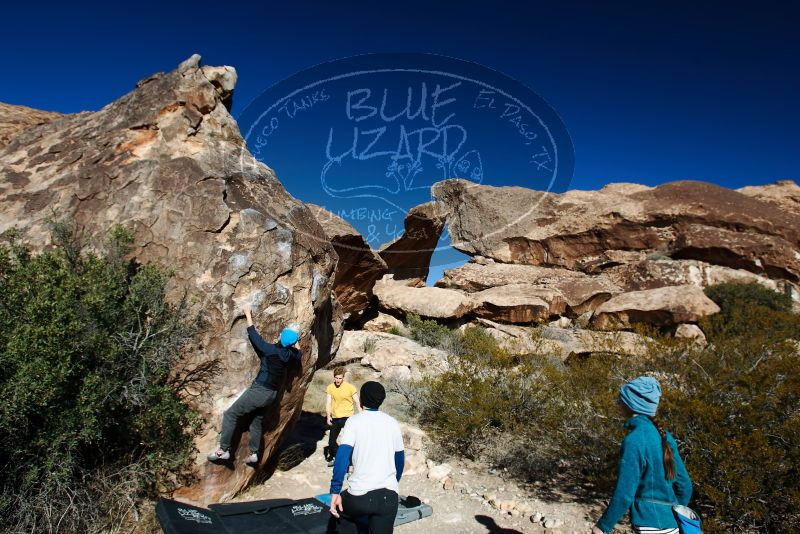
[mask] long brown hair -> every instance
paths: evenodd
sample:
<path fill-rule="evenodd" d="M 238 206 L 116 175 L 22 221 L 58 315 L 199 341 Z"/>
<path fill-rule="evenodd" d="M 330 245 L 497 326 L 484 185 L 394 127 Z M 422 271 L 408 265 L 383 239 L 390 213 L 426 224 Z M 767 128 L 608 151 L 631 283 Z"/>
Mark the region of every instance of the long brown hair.
<path fill-rule="evenodd" d="M 667 480 L 672 480 L 676 478 L 675 464 L 673 452 L 668 442 L 665 430 L 661 427 L 657 417 L 649 417 L 655 426 L 661 437 L 663 453 L 663 459 L 665 475 Z"/>

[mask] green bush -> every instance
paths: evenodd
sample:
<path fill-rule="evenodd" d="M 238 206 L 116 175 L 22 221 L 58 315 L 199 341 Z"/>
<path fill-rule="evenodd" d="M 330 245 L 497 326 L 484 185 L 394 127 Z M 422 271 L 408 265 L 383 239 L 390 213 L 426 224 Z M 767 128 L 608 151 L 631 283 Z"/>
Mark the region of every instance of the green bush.
<path fill-rule="evenodd" d="M 706 288 L 706 294 L 721 307 L 721 313 L 703 319 L 700 325 L 710 340 L 744 336 L 751 338 L 758 337 L 765 337 L 776 340 L 793 337 L 800 338 L 800 318 L 791 312 L 791 297 L 787 294 L 775 292 L 758 284 L 720 284 Z"/>
<path fill-rule="evenodd" d="M 0 521 L 11 532 L 96 532 L 119 528 L 128 517 L 137 498 L 155 494 L 188 458 L 197 418 L 181 401 L 170 372 L 184 345 L 193 334 L 197 325 L 188 320 L 184 305 L 172 306 L 163 299 L 169 274 L 154 266 L 137 267 L 124 259 L 132 240 L 130 233 L 118 227 L 112 231 L 105 255 L 82 251 L 63 224 L 53 225 L 57 248 L 34 255 L 11 234 L 8 244 L 0 244 L 0 398 L 0 447 L 5 452 L 0 459 Z"/>
<path fill-rule="evenodd" d="M 796 485 L 800 463 L 800 349 L 796 342 L 800 335 L 799 317 L 790 313 L 782 296 L 756 286 L 714 288 L 709 293 L 721 303 L 722 312 L 701 324 L 712 342 L 705 348 L 687 346 L 649 331 L 654 338 L 644 358 L 620 358 L 610 354 L 570 359 L 567 365 L 547 354 L 533 354 L 522 359 L 511 357 L 481 328 L 445 334 L 437 325 L 409 323 L 411 329 L 426 332 L 424 339 L 450 339 L 450 371 L 417 384 L 410 399 L 422 422 L 445 452 L 478 458 L 506 468 L 524 482 L 547 481 L 547 485 L 571 492 L 582 484 L 597 497 L 608 497 L 613 485 L 624 421 L 616 405 L 620 384 L 643 373 L 658 378 L 665 390 L 658 418 L 675 435 L 696 488 L 692 503 L 704 517 L 704 532 L 711 534 L 733 532 L 796 532 L 800 527 L 800 491 Z"/>
<path fill-rule="evenodd" d="M 406 318 L 406 326 L 408 327 L 411 339 L 421 344 L 437 348 L 449 346 L 449 342 L 453 337 L 453 331 L 433 320 L 424 320 L 415 314 L 408 314 Z"/>

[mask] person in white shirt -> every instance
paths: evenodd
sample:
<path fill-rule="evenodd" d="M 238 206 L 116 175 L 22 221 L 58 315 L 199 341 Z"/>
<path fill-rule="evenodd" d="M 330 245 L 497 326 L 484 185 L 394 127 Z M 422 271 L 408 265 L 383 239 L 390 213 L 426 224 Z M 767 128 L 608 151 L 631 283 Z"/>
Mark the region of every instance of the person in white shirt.
<path fill-rule="evenodd" d="M 386 395 L 385 390 L 379 382 L 369 381 L 362 385 L 359 397 L 363 411 L 348 419 L 341 434 L 341 441 L 336 455 L 330 489 L 331 497 L 330 512 L 336 518 L 342 512 L 351 517 L 368 516 L 370 534 L 392 534 L 399 503 L 399 482 L 404 468 L 404 449 L 402 435 L 398 422 L 390 416 L 378 410 Z M 349 488 L 342 493 L 343 480 L 352 462 L 353 471 L 348 480 Z"/>

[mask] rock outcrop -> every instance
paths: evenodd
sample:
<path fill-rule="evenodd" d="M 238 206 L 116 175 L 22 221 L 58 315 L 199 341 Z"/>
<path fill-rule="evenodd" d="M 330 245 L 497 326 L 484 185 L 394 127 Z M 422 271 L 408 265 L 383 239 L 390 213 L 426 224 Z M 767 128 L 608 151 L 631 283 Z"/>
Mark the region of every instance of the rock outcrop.
<path fill-rule="evenodd" d="M 404 233 L 394 241 L 381 247 L 379 253 L 388 266 L 388 273 L 393 275 L 394 280 L 402 281 L 407 285 L 424 286 L 426 282 L 431 258 L 445 225 L 444 215 L 438 212 L 437 207 L 432 203 L 427 203 L 415 207 L 408 211 L 404 221 Z"/>
<path fill-rule="evenodd" d="M 303 353 L 302 365 L 291 372 L 278 401 L 269 409 L 261 463 L 265 463 L 299 412 L 306 387 L 315 369 L 329 361 L 339 337 L 340 313 L 331 299 L 335 254 L 316 219 L 305 205 L 288 195 L 272 171 L 251 156 L 228 109 L 237 74 L 231 67 L 202 67 L 196 54 L 171 72 L 155 74 L 139 82 L 131 92 L 97 112 L 76 114 L 20 130 L 0 152 L 0 195 L 4 199 L 0 217 L 0 232 L 16 226 L 29 242 L 42 249 L 52 243 L 47 221 L 52 216 L 71 219 L 84 240 L 97 246 L 113 225 L 120 224 L 135 231 L 134 261 L 143 264 L 157 263 L 174 270 L 168 297 L 173 301 L 186 298 L 194 312 L 202 316 L 205 326 L 181 364 L 184 368 L 217 366 L 219 370 L 213 381 L 186 393 L 188 400 L 206 420 L 195 445 L 202 454 L 215 448 L 221 414 L 252 381 L 259 365 L 247 341 L 241 307 L 246 301 L 254 304 L 257 327 L 265 338 L 274 339 L 287 322 L 300 322 L 303 332 L 299 345 Z M 201 453 L 193 465 L 197 482 L 178 491 L 180 498 L 200 503 L 224 501 L 243 489 L 258 472 L 243 466 L 247 439 L 241 440 L 234 469 L 207 464 Z"/>
<path fill-rule="evenodd" d="M 421 345 L 406 337 L 385 333 L 347 330 L 344 334 L 334 362 L 340 365 L 357 360 L 362 364 L 380 372 L 382 379 L 418 380 L 422 378 L 423 374 L 429 376 L 447 370 L 447 354 L 441 350 Z"/>
<path fill-rule="evenodd" d="M 772 184 L 761 186 L 750 186 L 741 188 L 736 191 L 741 193 L 773 204 L 783 210 L 789 211 L 800 215 L 800 186 L 795 182 L 791 180 L 782 180 Z"/>
<path fill-rule="evenodd" d="M 3 103 L 0 103 L 0 149 L 9 144 L 11 140 L 26 129 L 57 120 L 65 116 L 59 113 L 43 111 L 23 106 L 16 106 Z"/>
<path fill-rule="evenodd" d="M 374 293 L 383 309 L 404 314 L 413 313 L 423 317 L 447 320 L 460 318 L 475 308 L 475 301 L 465 294 L 459 291 L 435 287 L 410 287 L 386 277 L 375 284 Z"/>
<path fill-rule="evenodd" d="M 344 312 L 356 316 L 365 310 L 372 299 L 374 283 L 387 272 L 387 266 L 383 259 L 374 252 L 361 234 L 343 219 L 319 206 L 307 204 L 318 221 L 337 254 L 338 260 L 335 273 L 334 290 Z"/>
<path fill-rule="evenodd" d="M 619 257 L 639 252 L 658 253 L 674 259 L 693 259 L 793 281 L 800 277 L 800 214 L 777 208 L 776 204 L 719 186 L 700 182 L 674 182 L 652 188 L 633 184 L 611 184 L 598 191 L 569 191 L 563 194 L 554 194 L 517 187 L 496 187 L 477 185 L 464 180 L 447 180 L 434 185 L 433 194 L 447 218 L 453 246 L 471 255 L 481 255 L 501 262 L 560 267 L 592 273 L 599 264 L 619 261 Z"/>
<path fill-rule="evenodd" d="M 629 292 L 615 297 L 598 307 L 592 319 L 592 325 L 601 329 L 625 328 L 637 323 L 643 323 L 659 326 L 674 326 L 684 323 L 693 323 L 705 316 L 720 312 L 719 307 L 705 295 L 702 289 L 696 286 L 670 286 L 656 289 Z"/>

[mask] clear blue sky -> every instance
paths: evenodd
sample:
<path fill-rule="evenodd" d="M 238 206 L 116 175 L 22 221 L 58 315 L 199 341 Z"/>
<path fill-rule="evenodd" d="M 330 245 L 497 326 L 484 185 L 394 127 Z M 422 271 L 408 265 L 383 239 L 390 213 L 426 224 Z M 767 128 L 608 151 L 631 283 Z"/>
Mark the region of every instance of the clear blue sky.
<path fill-rule="evenodd" d="M 0 41 L 0 101 L 62 112 L 95 110 L 129 91 L 138 80 L 156 71 L 170 70 L 194 52 L 202 54 L 205 65 L 235 65 L 239 74 L 233 114 L 237 114 L 268 87 L 298 71 L 322 62 L 367 52 L 432 52 L 481 63 L 520 81 L 551 104 L 568 128 L 575 150 L 574 188 L 596 188 L 613 181 L 630 181 L 652 185 L 679 179 L 705 180 L 731 187 L 800 178 L 800 31 L 800 9 L 793 2 L 515 2 L 497 1 L 466 6 L 467 2 L 309 2 L 298 0 L 250 7 L 243 2 L 193 2 L 182 5 L 143 1 L 116 5 L 108 3 L 17 3 L 4 5 Z"/>

